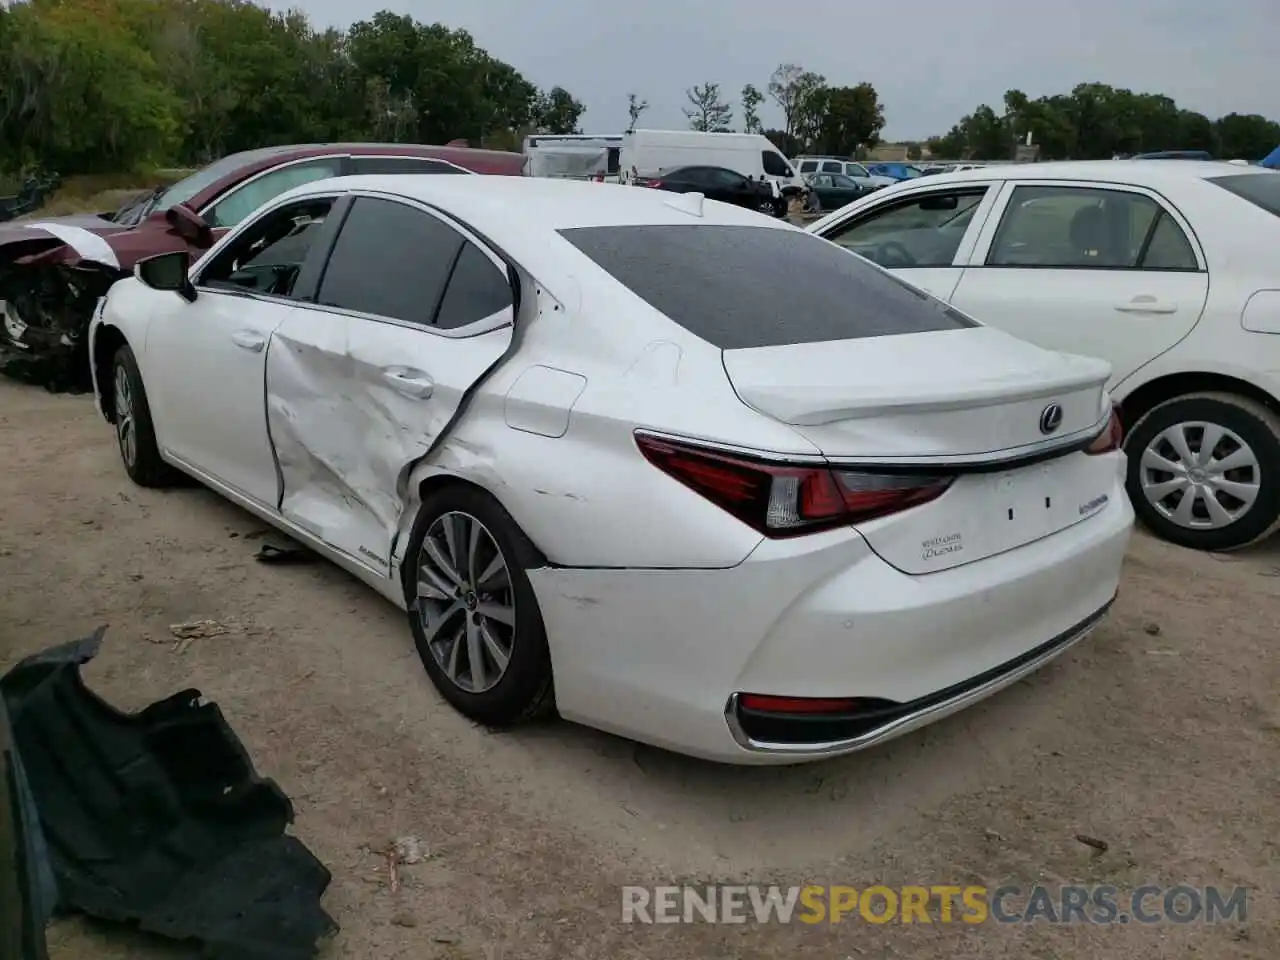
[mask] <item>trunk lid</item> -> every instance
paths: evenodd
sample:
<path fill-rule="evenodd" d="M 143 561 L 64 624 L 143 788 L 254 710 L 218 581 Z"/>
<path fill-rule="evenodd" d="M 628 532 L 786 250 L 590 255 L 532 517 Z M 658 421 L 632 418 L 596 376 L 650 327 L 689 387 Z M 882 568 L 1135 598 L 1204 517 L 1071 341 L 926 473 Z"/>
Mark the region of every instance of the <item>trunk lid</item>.
<path fill-rule="evenodd" d="M 1050 352 L 988 327 L 723 351 L 725 371 L 742 401 L 756 410 L 793 427 L 829 457 L 893 461 L 928 459 L 951 460 L 1017 456 L 1020 449 L 1094 428 L 1104 414 L 1104 386 L 1111 369 L 1105 361 Z M 1061 423 L 1048 435 L 1040 430 L 1041 413 L 1052 403 L 1062 408 Z"/>
<path fill-rule="evenodd" d="M 791 426 L 845 470 L 841 460 L 863 465 L 928 464 L 957 477 L 949 490 L 934 501 L 859 525 L 858 529 L 882 558 L 904 572 L 924 575 L 1008 551 L 1088 519 L 1108 505 L 1116 478 L 1115 457 L 1074 453 L 1010 469 L 991 469 L 991 462 L 1033 454 L 1048 439 L 1084 438 L 1103 426 L 1109 412 L 1104 386 L 1111 369 L 1104 361 L 1049 352 L 987 326 L 947 331 L 723 351 L 725 369 L 740 398 L 750 407 Z M 1059 424 L 1047 433 L 1040 428 L 1043 414 L 1054 404 L 1062 411 Z"/>

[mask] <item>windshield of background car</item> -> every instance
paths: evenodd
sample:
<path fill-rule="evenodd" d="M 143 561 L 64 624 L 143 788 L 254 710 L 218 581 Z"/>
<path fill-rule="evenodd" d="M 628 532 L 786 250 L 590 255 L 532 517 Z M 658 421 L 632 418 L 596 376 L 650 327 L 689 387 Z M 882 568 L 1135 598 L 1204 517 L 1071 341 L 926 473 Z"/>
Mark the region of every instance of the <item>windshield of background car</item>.
<path fill-rule="evenodd" d="M 1220 177 L 1208 178 L 1210 182 L 1261 208 L 1274 215 L 1280 216 L 1280 172 L 1242 174 Z"/>
<path fill-rule="evenodd" d="M 974 322 L 941 302 L 834 245 L 803 231 L 765 227 L 725 225 L 663 225 L 579 227 L 559 231 L 561 236 L 627 288 L 688 331 L 722 349 L 740 349 L 949 330 L 975 326 Z"/>
<path fill-rule="evenodd" d="M 187 202 L 210 186 L 241 168 L 295 149 L 291 147 L 272 147 L 232 154 L 217 161 L 176 183 L 160 194 L 151 210 L 167 210 L 177 204 Z"/>

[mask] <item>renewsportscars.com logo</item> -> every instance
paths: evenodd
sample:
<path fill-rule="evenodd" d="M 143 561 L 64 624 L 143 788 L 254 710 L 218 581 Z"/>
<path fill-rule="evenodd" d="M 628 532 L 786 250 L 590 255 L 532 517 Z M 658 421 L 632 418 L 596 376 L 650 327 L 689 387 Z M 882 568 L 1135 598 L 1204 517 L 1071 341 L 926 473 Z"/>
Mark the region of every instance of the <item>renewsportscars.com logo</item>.
<path fill-rule="evenodd" d="M 834 924 L 848 921 L 872 923 L 1042 923 L 1129 924 L 1246 922 L 1249 888 L 1144 885 L 1125 892 L 1114 886 L 1001 886 L 993 889 L 977 885 L 889 886 L 735 886 L 623 886 L 622 890 L 622 922 L 627 923 L 777 923 Z"/>

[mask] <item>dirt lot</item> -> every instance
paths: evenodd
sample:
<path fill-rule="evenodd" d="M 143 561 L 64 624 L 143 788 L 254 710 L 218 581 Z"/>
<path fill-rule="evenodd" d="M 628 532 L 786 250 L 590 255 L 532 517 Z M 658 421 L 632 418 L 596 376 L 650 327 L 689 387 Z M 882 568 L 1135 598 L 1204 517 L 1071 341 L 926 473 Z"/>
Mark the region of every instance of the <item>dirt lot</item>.
<path fill-rule="evenodd" d="M 220 703 L 265 774 L 275 777 L 298 803 L 296 831 L 332 869 L 335 879 L 325 902 L 344 929 L 322 956 L 380 960 L 784 958 L 1233 958 L 1280 956 L 1280 658 L 1280 544 L 1237 557 L 1198 555 L 1136 537 L 1117 609 L 1103 628 L 1066 658 L 977 708 L 870 753 L 820 765 L 779 770 L 727 769 L 690 761 L 562 723 L 517 734 L 488 735 L 445 707 L 419 669 L 400 612 L 328 564 L 265 567 L 252 559 L 258 522 L 203 490 L 154 493 L 132 487 L 119 465 L 111 433 L 90 403 L 0 381 L 0 498 L 0 671 L 25 654 L 111 624 L 103 652 L 87 674 L 105 697 L 131 709 L 190 685 Z M 620 924 L 620 885 L 679 881 L 937 884 L 1181 883 L 1255 887 L 1247 924 L 1135 926 L 790 925 L 636 927 Z M 193 954 L 130 932 L 65 921 L 50 934 L 54 959 L 189 957 Z M 432 853 L 393 895 L 368 847 L 407 833 L 421 837 Z M 176 650 L 168 626 L 197 618 L 237 619 L 241 629 Z M 1105 854 L 1075 840 L 1077 833 L 1106 840 Z"/>

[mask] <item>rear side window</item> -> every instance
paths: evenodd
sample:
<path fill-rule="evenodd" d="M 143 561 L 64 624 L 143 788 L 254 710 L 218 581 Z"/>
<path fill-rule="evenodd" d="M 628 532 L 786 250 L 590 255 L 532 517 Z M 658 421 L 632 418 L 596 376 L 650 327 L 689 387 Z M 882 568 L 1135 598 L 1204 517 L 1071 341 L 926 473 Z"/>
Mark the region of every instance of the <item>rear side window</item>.
<path fill-rule="evenodd" d="M 628 289 L 684 328 L 721 349 L 739 349 L 948 330 L 976 325 L 958 312 L 839 248 L 802 231 L 780 228 L 707 224 L 590 227 L 560 230 L 562 236 Z"/>
<path fill-rule="evenodd" d="M 427 326 L 431 323 L 464 240 L 455 230 L 427 213 L 401 203 L 358 196 L 344 222 L 323 275 L 317 299 L 321 304 Z"/>
<path fill-rule="evenodd" d="M 806 160 L 801 162 L 800 167 L 800 173 L 811 173 L 817 171 L 818 167 L 817 161 L 811 160 Z"/>
<path fill-rule="evenodd" d="M 842 162 L 834 161 L 828 161 L 823 163 L 822 168 L 823 172 L 832 173 L 843 173 L 844 165 Z"/>
<path fill-rule="evenodd" d="M 1276 216 L 1280 216 L 1280 171 L 1209 178 L 1210 182 Z"/>
<path fill-rule="evenodd" d="M 513 306 L 513 297 L 509 280 L 485 254 L 471 242 L 464 242 L 448 284 L 435 321 L 437 328 L 456 329 L 482 320 Z"/>

